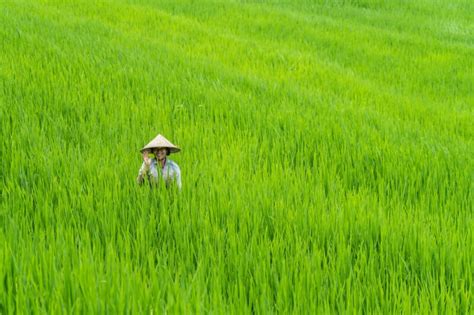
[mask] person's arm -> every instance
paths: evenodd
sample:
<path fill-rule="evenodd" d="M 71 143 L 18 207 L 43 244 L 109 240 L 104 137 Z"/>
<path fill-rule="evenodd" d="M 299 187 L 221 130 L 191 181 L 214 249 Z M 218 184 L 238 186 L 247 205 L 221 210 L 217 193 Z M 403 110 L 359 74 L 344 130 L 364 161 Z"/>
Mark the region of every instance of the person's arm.
<path fill-rule="evenodd" d="M 139 185 L 141 185 L 144 181 L 144 177 L 146 174 L 146 169 L 147 167 L 145 162 L 143 162 L 140 169 L 139 170 L 138 175 L 136 180 Z"/>
<path fill-rule="evenodd" d="M 147 174 L 150 167 L 151 161 L 148 155 L 150 155 L 149 154 L 148 150 L 146 150 L 142 152 L 143 162 L 138 174 L 137 181 L 137 182 L 140 186 L 144 181 L 144 178 Z"/>

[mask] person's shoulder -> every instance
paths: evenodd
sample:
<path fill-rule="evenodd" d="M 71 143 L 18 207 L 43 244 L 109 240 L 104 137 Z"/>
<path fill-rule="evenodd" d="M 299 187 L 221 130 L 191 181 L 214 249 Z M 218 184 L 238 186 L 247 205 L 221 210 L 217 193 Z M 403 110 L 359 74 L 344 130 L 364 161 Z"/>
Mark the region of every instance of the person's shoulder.
<path fill-rule="evenodd" d="M 168 159 L 168 163 L 172 165 L 176 165 L 178 164 L 174 161 L 170 159 Z"/>
<path fill-rule="evenodd" d="M 168 161 L 170 164 L 171 165 L 174 167 L 178 167 L 179 168 L 178 164 L 174 161 L 169 159 L 168 160 Z"/>

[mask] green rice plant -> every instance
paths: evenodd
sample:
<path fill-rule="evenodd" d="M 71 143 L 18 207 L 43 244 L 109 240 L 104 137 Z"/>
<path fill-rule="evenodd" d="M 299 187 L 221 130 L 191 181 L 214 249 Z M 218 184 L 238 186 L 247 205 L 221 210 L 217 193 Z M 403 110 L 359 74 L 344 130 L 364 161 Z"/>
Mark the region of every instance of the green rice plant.
<path fill-rule="evenodd" d="M 473 313 L 473 217 L 474 131 L 472 2 L 468 1 L 304 1 L 98 1 L 19 0 L 0 3 L 0 115 L 1 119 L 0 290 L 0 313 L 458 313 Z M 181 192 L 137 186 L 135 179 L 142 160 L 139 149 L 159 132 L 181 147 L 183 152 L 170 156 L 182 167 L 183 187 Z"/>

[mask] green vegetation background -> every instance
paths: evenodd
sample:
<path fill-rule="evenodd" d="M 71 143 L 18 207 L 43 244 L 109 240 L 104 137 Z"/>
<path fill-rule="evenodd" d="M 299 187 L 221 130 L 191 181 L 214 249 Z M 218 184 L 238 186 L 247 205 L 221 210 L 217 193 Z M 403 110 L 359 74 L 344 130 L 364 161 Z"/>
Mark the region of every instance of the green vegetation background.
<path fill-rule="evenodd" d="M 474 137 L 473 116 L 474 4 L 470 1 L 194 1 L 4 1 L 0 2 L 1 205 L 0 212 L 0 313 L 243 313 L 321 313 L 325 312 L 466 313 L 473 312 L 473 219 Z M 160 132 L 183 149 L 171 157 L 181 166 L 184 187 L 181 194 L 137 187 L 135 180 L 141 161 L 138 150 Z"/>

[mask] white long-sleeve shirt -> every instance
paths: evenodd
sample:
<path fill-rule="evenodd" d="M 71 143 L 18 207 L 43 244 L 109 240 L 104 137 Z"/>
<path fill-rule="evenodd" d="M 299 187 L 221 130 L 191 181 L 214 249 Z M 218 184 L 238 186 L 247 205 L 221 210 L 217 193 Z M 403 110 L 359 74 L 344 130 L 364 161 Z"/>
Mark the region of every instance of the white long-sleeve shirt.
<path fill-rule="evenodd" d="M 143 162 L 138 174 L 138 182 L 142 184 L 144 177 L 148 175 L 149 180 L 157 182 L 160 174 L 167 186 L 168 187 L 174 182 L 180 190 L 182 186 L 181 178 L 181 174 L 179 166 L 173 161 L 167 158 L 165 161 L 165 164 L 163 168 L 161 168 L 159 163 L 155 158 L 151 158 L 151 162 L 149 167 Z"/>

